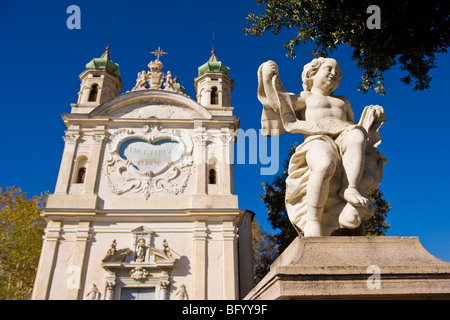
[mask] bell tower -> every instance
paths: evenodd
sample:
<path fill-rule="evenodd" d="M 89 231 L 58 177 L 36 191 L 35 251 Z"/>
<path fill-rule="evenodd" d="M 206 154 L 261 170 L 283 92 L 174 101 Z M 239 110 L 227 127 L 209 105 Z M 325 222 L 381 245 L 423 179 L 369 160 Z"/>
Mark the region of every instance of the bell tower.
<path fill-rule="evenodd" d="M 101 104 L 118 96 L 119 96 L 119 92 L 123 87 L 121 79 L 121 75 L 119 69 L 119 65 L 113 62 L 110 57 L 108 45 L 104 54 L 99 58 L 93 58 L 90 62 L 86 64 L 86 70 L 81 73 L 79 77 L 81 81 L 80 90 L 78 94 L 78 100 L 77 104 L 72 104 L 72 113 L 88 113 Z"/>
<path fill-rule="evenodd" d="M 230 78 L 228 74 L 230 69 L 217 59 L 214 48 L 210 59 L 204 64 L 198 68 L 198 76 L 195 80 L 195 89 L 197 93 L 197 102 L 207 108 L 216 108 L 231 107 L 231 92 L 233 88 L 233 79 Z"/>

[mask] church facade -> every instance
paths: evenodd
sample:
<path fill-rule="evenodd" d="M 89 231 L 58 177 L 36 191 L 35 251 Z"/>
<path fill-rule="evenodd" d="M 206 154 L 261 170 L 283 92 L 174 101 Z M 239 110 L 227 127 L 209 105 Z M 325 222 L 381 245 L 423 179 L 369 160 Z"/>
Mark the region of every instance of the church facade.
<path fill-rule="evenodd" d="M 238 299 L 244 297 L 253 287 L 252 266 L 251 222 L 254 213 L 239 208 L 233 185 L 233 151 L 239 120 L 233 113 L 231 98 L 233 82 L 229 75 L 229 68 L 220 62 L 213 51 L 210 59 L 198 69 L 198 76 L 195 80 L 196 100 L 191 99 L 170 71 L 164 72 L 161 57 L 165 53 L 158 48 L 155 60 L 149 63 L 149 70 L 138 73 L 135 87 L 125 93 L 119 94 L 122 89 L 121 75 L 117 64 L 112 61 L 107 47 L 105 54 L 87 63 L 85 72 L 80 74 L 81 85 L 77 103 L 71 105 L 71 112 L 61 115 L 67 127 L 64 138 L 65 144 L 54 194 L 50 195 L 42 214 L 47 223 L 32 299 L 65 299 L 118 300 L 141 299 Z"/>

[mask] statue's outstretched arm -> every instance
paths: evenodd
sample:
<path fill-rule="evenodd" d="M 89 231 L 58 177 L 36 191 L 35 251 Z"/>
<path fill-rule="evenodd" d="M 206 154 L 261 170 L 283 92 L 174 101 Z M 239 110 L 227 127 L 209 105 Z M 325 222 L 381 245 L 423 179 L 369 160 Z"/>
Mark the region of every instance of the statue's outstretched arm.
<path fill-rule="evenodd" d="M 276 63 L 272 61 L 267 61 L 260 66 L 258 70 L 258 98 L 263 105 L 262 120 L 262 135 L 280 135 L 286 132 L 301 133 L 308 135 L 321 134 L 329 133 L 329 131 L 319 127 L 318 123 L 297 119 L 292 103 L 291 95 L 284 87 L 279 78 L 278 67 Z"/>
<path fill-rule="evenodd" d="M 280 87 L 275 85 L 278 75 L 278 67 L 274 61 L 268 61 L 260 65 L 258 72 L 258 90 L 257 94 L 259 100 L 263 106 L 261 121 L 262 127 L 262 135 L 275 136 L 280 135 L 286 132 L 281 119 L 280 110 L 280 104 L 278 94 Z"/>

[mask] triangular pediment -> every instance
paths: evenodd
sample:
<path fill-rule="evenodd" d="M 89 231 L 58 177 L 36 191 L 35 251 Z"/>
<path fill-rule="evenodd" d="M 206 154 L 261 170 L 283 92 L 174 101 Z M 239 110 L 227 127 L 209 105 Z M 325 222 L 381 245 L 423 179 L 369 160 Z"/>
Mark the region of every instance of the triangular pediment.
<path fill-rule="evenodd" d="M 211 113 L 195 101 L 186 96 L 174 92 L 159 90 L 143 90 L 141 91 L 136 91 L 123 94 L 99 106 L 90 113 L 90 117 L 104 117 L 128 119 L 158 119 L 162 120 L 167 119 L 173 120 L 182 119 L 212 119 Z"/>
<path fill-rule="evenodd" d="M 137 228 L 132 230 L 131 232 L 134 234 L 152 234 L 153 232 L 153 230 L 148 228 L 144 226 L 141 226 Z"/>

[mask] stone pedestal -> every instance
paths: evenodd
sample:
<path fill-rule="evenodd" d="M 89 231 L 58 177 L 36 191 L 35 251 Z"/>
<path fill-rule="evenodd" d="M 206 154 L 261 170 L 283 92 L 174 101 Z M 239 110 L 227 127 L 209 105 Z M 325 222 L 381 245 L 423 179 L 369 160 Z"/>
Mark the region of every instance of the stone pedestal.
<path fill-rule="evenodd" d="M 296 238 L 272 265 L 270 271 L 250 292 L 245 299 L 250 300 L 322 299 L 450 299 L 450 263 L 438 259 L 426 251 L 422 246 L 417 237 L 310 237 L 306 238 Z"/>

